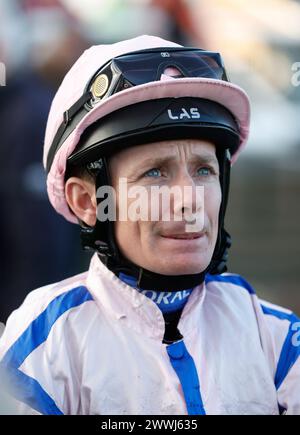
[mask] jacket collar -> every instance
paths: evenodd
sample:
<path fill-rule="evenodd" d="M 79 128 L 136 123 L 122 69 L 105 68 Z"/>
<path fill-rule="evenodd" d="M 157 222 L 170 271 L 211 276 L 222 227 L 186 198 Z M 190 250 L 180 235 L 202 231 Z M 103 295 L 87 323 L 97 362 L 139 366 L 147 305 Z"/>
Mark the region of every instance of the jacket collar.
<path fill-rule="evenodd" d="M 121 280 L 102 263 L 95 253 L 91 260 L 87 281 L 88 288 L 99 308 L 116 321 L 120 321 L 138 333 L 162 342 L 165 329 L 164 319 L 161 311 L 153 301 L 138 291 Z M 205 298 L 206 291 L 205 282 L 195 288 L 189 298 L 183 310 L 178 327 L 183 336 L 187 335 L 192 330 L 196 327 L 199 318 L 198 315 Z"/>

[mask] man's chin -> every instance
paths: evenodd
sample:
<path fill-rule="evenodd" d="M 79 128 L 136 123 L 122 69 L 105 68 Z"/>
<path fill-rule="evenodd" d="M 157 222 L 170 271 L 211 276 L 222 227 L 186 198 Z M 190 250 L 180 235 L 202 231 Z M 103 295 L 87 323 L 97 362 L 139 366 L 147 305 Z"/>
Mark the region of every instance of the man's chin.
<path fill-rule="evenodd" d="M 165 275 L 184 275 L 197 274 L 203 272 L 207 267 L 209 263 L 210 262 L 192 262 L 186 263 L 186 261 L 182 262 L 176 262 L 172 261 L 172 264 L 161 264 L 153 270 L 154 272 L 159 273 Z"/>

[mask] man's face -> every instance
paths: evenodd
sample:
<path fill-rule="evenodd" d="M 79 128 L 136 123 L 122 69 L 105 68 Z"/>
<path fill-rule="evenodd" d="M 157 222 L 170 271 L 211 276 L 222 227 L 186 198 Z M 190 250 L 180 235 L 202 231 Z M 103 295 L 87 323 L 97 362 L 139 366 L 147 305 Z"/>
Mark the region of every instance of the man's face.
<path fill-rule="evenodd" d="M 128 148 L 116 154 L 110 158 L 109 167 L 112 179 L 112 185 L 116 191 L 117 213 L 125 200 L 124 195 L 119 197 L 120 184 L 119 179 L 126 180 L 128 190 L 135 188 L 141 189 L 148 194 L 141 197 L 140 204 L 147 205 L 150 217 L 152 210 L 156 209 L 151 191 L 155 188 L 173 189 L 178 194 L 170 195 L 170 201 L 160 204 L 159 209 L 158 219 L 154 220 L 130 219 L 115 222 L 115 234 L 117 243 L 123 255 L 136 264 L 157 273 L 169 275 L 189 274 L 202 272 L 209 264 L 213 253 L 217 237 L 218 227 L 218 218 L 221 199 L 221 190 L 219 180 L 219 166 L 215 151 L 215 146 L 210 142 L 194 139 L 165 141 Z M 200 226 L 191 226 L 191 216 L 196 217 L 196 221 L 202 222 Z M 137 197 L 126 199 L 129 209 Z M 164 212 L 169 206 L 169 215 Z"/>

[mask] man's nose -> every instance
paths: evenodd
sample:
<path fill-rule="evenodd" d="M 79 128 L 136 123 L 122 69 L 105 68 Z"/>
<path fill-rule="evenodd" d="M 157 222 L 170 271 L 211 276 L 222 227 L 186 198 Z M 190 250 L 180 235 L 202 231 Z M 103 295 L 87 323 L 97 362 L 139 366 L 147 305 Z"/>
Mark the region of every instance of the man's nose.
<path fill-rule="evenodd" d="M 177 186 L 174 190 L 177 194 L 174 195 L 174 214 L 180 215 L 191 214 L 196 214 L 202 208 L 203 204 L 204 187 L 196 184 L 194 179 L 192 175 L 186 170 L 182 170 L 178 175 L 174 181 L 174 185 Z"/>

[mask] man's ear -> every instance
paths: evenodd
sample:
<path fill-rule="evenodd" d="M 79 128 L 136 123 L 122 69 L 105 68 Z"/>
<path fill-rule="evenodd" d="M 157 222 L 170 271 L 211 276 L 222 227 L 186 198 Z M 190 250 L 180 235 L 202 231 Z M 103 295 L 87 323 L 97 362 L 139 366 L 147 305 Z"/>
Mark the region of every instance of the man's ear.
<path fill-rule="evenodd" d="M 96 216 L 97 206 L 95 192 L 95 185 L 90 181 L 86 179 L 75 177 L 71 177 L 66 181 L 65 188 L 65 194 L 67 202 L 69 206 L 75 215 L 82 221 L 86 224 L 90 226 L 94 226 L 96 222 Z"/>

